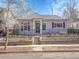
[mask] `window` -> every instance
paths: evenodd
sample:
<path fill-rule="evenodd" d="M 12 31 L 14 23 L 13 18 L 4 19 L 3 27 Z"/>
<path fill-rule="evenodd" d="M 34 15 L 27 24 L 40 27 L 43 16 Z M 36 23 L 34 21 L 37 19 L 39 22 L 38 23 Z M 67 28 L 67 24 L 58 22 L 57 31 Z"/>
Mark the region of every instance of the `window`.
<path fill-rule="evenodd" d="M 23 31 L 23 25 L 21 25 L 21 31 Z"/>
<path fill-rule="evenodd" d="M 42 30 L 46 30 L 46 23 L 43 23 L 42 26 Z"/>
<path fill-rule="evenodd" d="M 22 24 L 24 25 L 24 30 L 28 30 L 28 24 L 26 23 Z"/>
<path fill-rule="evenodd" d="M 29 23 L 24 23 L 24 30 L 26 30 L 30 31 L 30 23 L 28 22 Z"/>
<path fill-rule="evenodd" d="M 30 31 L 30 23 L 22 23 L 21 27 L 21 31 L 26 30 Z"/>
<path fill-rule="evenodd" d="M 28 23 L 28 31 L 30 31 L 30 23 Z"/>
<path fill-rule="evenodd" d="M 54 22 L 52 22 L 52 28 L 54 28 Z"/>
<path fill-rule="evenodd" d="M 57 27 L 62 27 L 62 23 L 57 23 Z"/>
<path fill-rule="evenodd" d="M 65 28 L 65 22 L 63 22 L 63 28 Z"/>
<path fill-rule="evenodd" d="M 57 27 L 62 27 L 62 23 L 53 23 L 52 21 L 52 28 Z"/>
<path fill-rule="evenodd" d="M 77 22 L 76 28 L 79 28 L 79 24 Z"/>

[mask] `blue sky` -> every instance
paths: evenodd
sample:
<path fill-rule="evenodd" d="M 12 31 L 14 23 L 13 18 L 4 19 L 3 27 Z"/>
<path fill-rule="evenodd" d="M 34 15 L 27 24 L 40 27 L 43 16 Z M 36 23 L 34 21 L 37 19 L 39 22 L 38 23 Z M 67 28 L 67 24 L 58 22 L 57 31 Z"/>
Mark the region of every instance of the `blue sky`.
<path fill-rule="evenodd" d="M 33 11 L 38 13 L 42 15 L 51 15 L 52 14 L 51 9 L 51 1 L 53 0 L 27 0 L 28 2 L 31 6 Z M 61 16 L 63 11 L 62 7 L 60 7 L 64 5 L 62 4 L 69 1 L 67 0 L 60 0 L 60 3 L 56 3 L 54 6 L 54 3 L 52 7 L 54 8 L 54 12 L 53 13 L 54 15 L 58 15 Z M 2 3 L 2 0 L 0 0 L 0 7 L 4 7 L 6 5 Z M 78 1 L 79 3 L 79 0 L 77 0 Z"/>
<path fill-rule="evenodd" d="M 51 14 L 51 9 L 50 8 L 51 4 L 49 4 L 50 2 L 50 0 L 29 0 L 30 5 L 31 3 L 32 9 L 36 12 L 37 12 L 41 14 Z"/>

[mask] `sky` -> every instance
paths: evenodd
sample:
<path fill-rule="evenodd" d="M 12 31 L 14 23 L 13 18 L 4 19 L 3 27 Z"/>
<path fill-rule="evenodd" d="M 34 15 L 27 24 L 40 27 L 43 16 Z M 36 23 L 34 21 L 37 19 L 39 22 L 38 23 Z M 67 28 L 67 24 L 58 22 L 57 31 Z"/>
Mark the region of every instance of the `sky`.
<path fill-rule="evenodd" d="M 50 2 L 50 0 L 29 0 L 29 2 L 31 5 L 33 10 L 38 13 L 43 14 L 48 14 L 46 15 L 51 14 L 51 7 L 50 9 L 51 4 L 49 4 Z"/>
<path fill-rule="evenodd" d="M 63 11 L 63 7 L 62 9 L 64 3 L 68 2 L 68 0 L 60 0 L 60 3 L 59 1 L 56 3 L 55 4 L 54 1 L 50 0 L 27 0 L 28 3 L 31 7 L 33 11 L 39 14 L 44 15 L 52 15 L 52 11 L 51 6 L 52 6 L 54 10 L 53 9 L 53 14 L 56 15 L 62 16 Z M 1 2 L 3 1 L 1 0 L 0 1 L 0 7 L 5 7 L 5 4 Z M 52 4 L 50 3 L 52 2 L 54 3 Z M 79 3 L 79 0 L 77 0 L 78 1 Z M 18 1 L 19 1 L 20 0 L 18 0 Z"/>

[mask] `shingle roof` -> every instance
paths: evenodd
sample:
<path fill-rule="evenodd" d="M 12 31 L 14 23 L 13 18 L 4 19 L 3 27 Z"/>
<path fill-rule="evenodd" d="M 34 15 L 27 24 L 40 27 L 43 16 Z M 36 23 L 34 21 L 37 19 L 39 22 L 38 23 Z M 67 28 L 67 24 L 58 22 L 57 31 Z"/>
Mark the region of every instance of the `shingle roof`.
<path fill-rule="evenodd" d="M 35 13 L 31 15 L 26 17 L 20 18 L 18 19 L 33 19 L 37 18 L 35 19 L 39 18 L 42 19 L 40 18 L 45 19 L 64 19 L 56 15 L 42 15 Z"/>

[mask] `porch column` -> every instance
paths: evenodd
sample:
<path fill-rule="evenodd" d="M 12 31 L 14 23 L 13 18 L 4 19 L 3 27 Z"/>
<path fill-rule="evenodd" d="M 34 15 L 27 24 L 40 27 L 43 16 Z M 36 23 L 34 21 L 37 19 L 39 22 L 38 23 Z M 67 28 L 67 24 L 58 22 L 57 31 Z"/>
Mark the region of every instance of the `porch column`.
<path fill-rule="evenodd" d="M 24 27 L 23 23 L 20 23 L 19 26 L 19 32 L 21 35 L 24 34 Z M 23 30 L 22 31 L 22 29 L 23 29 Z"/>
<path fill-rule="evenodd" d="M 42 36 L 42 19 L 40 22 L 40 33 Z"/>
<path fill-rule="evenodd" d="M 23 36 L 25 32 L 24 29 L 24 21 L 22 24 L 23 30 L 22 29 L 23 34 L 22 32 Z"/>
<path fill-rule="evenodd" d="M 33 36 L 35 33 L 35 21 L 33 19 L 33 26 L 32 24 L 33 28 Z"/>
<path fill-rule="evenodd" d="M 32 40 L 32 44 L 34 44 L 34 40 L 35 40 L 34 36 L 35 32 L 35 21 L 33 19 L 33 26 L 32 24 L 33 28 L 32 33 L 33 31 L 32 35 L 33 34 Z"/>
<path fill-rule="evenodd" d="M 40 34 L 40 40 L 42 40 L 42 33 L 43 35 L 42 30 L 42 19 L 40 22 L 40 32 L 41 36 Z"/>
<path fill-rule="evenodd" d="M 19 34 L 21 34 L 21 28 L 22 24 L 21 23 L 17 25 L 19 25 Z"/>

